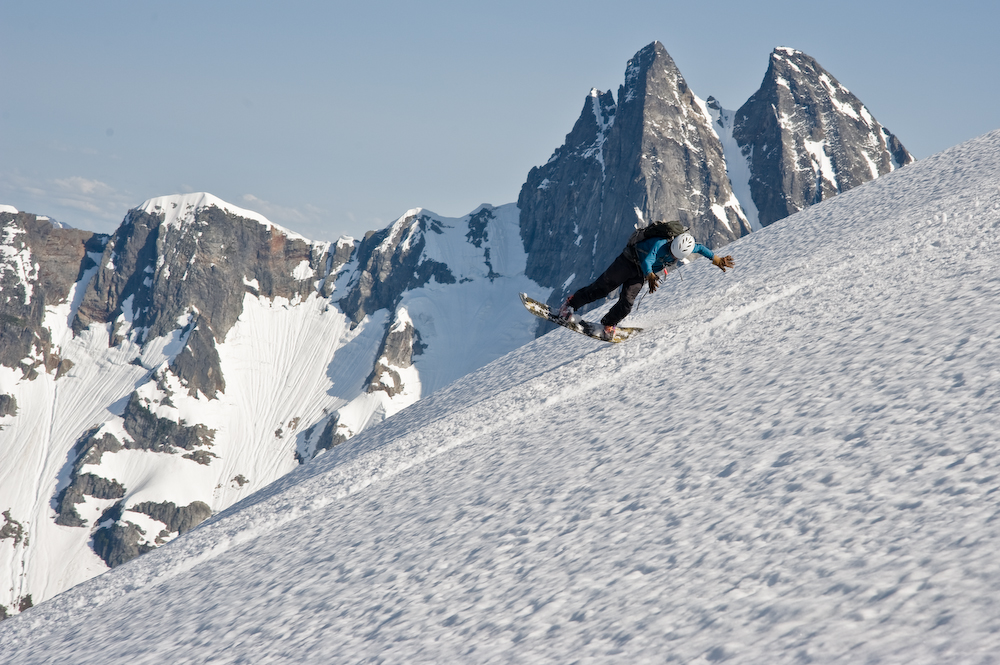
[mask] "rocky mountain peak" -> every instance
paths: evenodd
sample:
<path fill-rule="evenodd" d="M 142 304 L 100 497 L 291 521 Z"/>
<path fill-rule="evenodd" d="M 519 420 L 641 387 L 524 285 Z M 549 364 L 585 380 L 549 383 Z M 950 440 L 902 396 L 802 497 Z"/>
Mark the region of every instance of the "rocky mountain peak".
<path fill-rule="evenodd" d="M 108 237 L 64 227 L 46 218 L 3 208 L 0 214 L 0 428 L 13 444 L 54 463 L 41 477 L 59 479 L 52 502 L 56 520 L 42 520 L 43 527 L 79 527 L 104 563 L 115 566 L 190 528 L 210 515 L 226 493 L 238 493 L 247 482 L 241 471 L 252 464 L 237 452 L 253 438 L 245 428 L 231 439 L 216 439 L 221 413 L 244 407 L 250 382 L 292 357 L 326 355 L 321 342 L 314 348 L 301 342 L 299 335 L 315 344 L 317 336 L 299 332 L 303 328 L 330 330 L 333 343 L 341 327 L 322 294 L 334 290 L 327 282 L 350 258 L 356 245 L 349 238 L 335 244 L 312 241 L 206 193 L 154 198 L 129 211 L 116 232 Z M 295 433 L 310 400 L 284 399 L 288 413 L 265 415 L 264 440 L 280 450 L 267 452 L 281 458 L 286 429 Z M 150 469 L 163 464 L 159 486 L 103 465 L 118 455 L 145 455 Z M 295 389 L 281 370 L 263 379 L 266 411 L 283 389 Z M 239 337 L 228 352 L 230 358 L 249 347 L 258 349 L 241 363 L 223 363 L 227 336 Z M 297 310 L 295 324 L 267 324 L 271 314 Z M 173 472 L 202 479 L 179 481 L 180 492 L 168 488 Z M 14 497 L 13 520 L 32 508 L 19 497 Z M 324 362 L 293 370 L 324 377 Z M 41 396 L 57 394 L 73 396 L 47 405 Z M 261 414 L 227 419 L 241 427 Z M 256 364 L 257 371 L 245 372 L 245 363 Z M 244 333 L 232 335 L 240 320 Z"/>
<path fill-rule="evenodd" d="M 380 309 L 393 309 L 404 292 L 425 284 L 433 278 L 439 283 L 446 284 L 455 283 L 455 278 L 447 265 L 424 256 L 427 233 L 442 235 L 444 227 L 436 216 L 421 209 L 412 209 L 385 229 L 367 236 L 360 244 L 356 253 L 358 269 L 346 287 L 347 294 L 338 302 L 342 309 L 357 324 L 367 315 Z"/>
<path fill-rule="evenodd" d="M 680 219 L 708 246 L 718 247 L 749 232 L 749 226 L 729 186 L 722 149 L 703 102 L 693 94 L 663 45 L 653 42 L 636 53 L 628 62 L 616 105 L 612 94 L 592 90 L 572 131 L 545 166 L 533 168 L 520 192 L 521 234 L 528 257 L 527 276 L 540 284 L 554 288 L 553 302 L 596 277 L 621 250 L 637 223 L 658 218 Z"/>
<path fill-rule="evenodd" d="M 619 103 L 624 107 L 632 103 L 644 104 L 648 95 L 670 103 L 679 103 L 689 91 L 687 84 L 669 53 L 659 41 L 654 41 L 636 53 L 627 63 L 624 82 L 620 88 Z"/>
<path fill-rule="evenodd" d="M 155 198 L 130 211 L 105 248 L 97 274 L 89 284 L 73 323 L 75 333 L 95 323 L 112 323 L 112 346 L 130 334 L 140 345 L 184 327 L 188 346 L 174 361 L 177 371 L 192 391 L 200 390 L 210 398 L 225 386 L 220 372 L 205 369 L 218 366 L 214 349 L 240 317 L 245 293 L 295 300 L 315 290 L 326 274 L 329 243 L 313 243 L 268 221 L 261 216 L 226 204 L 208 194 Z M 200 349 L 203 357 L 193 360 L 190 349 Z"/>
<path fill-rule="evenodd" d="M 893 134 L 877 122 L 862 102 L 811 57 L 792 48 L 778 47 L 771 53 L 767 72 L 759 89 L 735 114 L 732 135 L 750 166 L 749 187 L 762 225 L 766 225 L 813 204 L 864 183 L 913 161 L 912 157 Z"/>

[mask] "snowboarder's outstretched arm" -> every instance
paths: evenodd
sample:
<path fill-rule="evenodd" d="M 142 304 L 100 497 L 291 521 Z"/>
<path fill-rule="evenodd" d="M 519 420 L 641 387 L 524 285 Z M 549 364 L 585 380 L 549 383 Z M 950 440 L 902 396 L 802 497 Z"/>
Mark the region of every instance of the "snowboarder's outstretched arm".
<path fill-rule="evenodd" d="M 650 288 L 650 292 L 654 291 L 658 284 L 651 281 L 651 275 L 655 276 L 656 272 L 676 262 L 670 251 L 670 244 L 664 238 L 653 238 L 640 242 L 636 247 L 639 258 L 639 266 Z M 726 269 L 734 267 L 734 262 L 731 256 L 716 256 L 712 250 L 699 243 L 695 243 L 691 253 L 703 256 L 725 272 Z"/>
<path fill-rule="evenodd" d="M 714 255 L 712 259 L 713 264 L 720 268 L 724 273 L 727 268 L 734 268 L 734 262 L 731 256 L 727 256 L 723 257 L 718 255 Z"/>

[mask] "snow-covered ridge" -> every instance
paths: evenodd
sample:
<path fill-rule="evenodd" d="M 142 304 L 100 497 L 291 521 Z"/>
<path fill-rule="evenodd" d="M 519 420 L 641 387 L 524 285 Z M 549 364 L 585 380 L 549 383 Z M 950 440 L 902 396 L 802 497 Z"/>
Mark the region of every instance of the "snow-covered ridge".
<path fill-rule="evenodd" d="M 10 205 L 4 204 L 0 204 L 0 213 L 7 213 L 16 214 L 19 212 L 16 207 Z"/>
<path fill-rule="evenodd" d="M 233 215 L 255 221 L 289 238 L 311 243 L 308 239 L 279 225 L 272 222 L 259 213 L 235 206 L 209 193 L 200 192 L 157 197 L 147 200 L 136 209 L 152 215 L 164 215 L 164 226 L 182 228 L 193 220 L 198 210 L 209 207 L 216 207 Z"/>

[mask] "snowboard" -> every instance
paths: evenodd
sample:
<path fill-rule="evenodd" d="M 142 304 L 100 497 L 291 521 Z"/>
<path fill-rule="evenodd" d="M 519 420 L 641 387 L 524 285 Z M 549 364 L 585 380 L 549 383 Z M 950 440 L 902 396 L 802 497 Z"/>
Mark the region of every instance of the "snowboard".
<path fill-rule="evenodd" d="M 552 310 L 544 303 L 534 300 L 524 293 L 520 293 L 521 300 L 527 310 L 534 315 L 566 328 L 599 340 L 612 343 L 621 343 L 642 330 L 641 328 L 627 327 L 618 327 L 613 337 L 609 340 L 603 338 L 603 326 L 575 317 L 576 320 L 563 319 L 558 316 L 558 312 Z"/>

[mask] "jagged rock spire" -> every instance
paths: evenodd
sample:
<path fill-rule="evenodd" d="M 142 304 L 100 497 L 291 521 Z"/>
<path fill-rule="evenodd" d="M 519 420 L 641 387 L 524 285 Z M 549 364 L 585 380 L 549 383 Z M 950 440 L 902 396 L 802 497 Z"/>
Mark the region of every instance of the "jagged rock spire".
<path fill-rule="evenodd" d="M 546 165 L 532 169 L 520 193 L 521 233 L 528 256 L 527 276 L 555 290 L 555 301 L 599 274 L 621 249 L 637 222 L 665 218 L 682 220 L 704 245 L 719 247 L 749 232 L 749 226 L 731 190 L 726 173 L 722 147 L 703 102 L 693 94 L 663 45 L 657 41 L 640 50 L 628 63 L 616 105 L 610 92 L 591 91 L 576 125 Z"/>
<path fill-rule="evenodd" d="M 809 56 L 793 49 L 780 47 L 772 52 L 768 69 L 760 88 L 735 114 L 733 136 L 750 166 L 750 192 L 758 210 L 760 223 L 765 226 L 813 204 L 862 184 L 911 162 L 913 158 L 894 135 L 878 123 L 861 101 Z"/>

